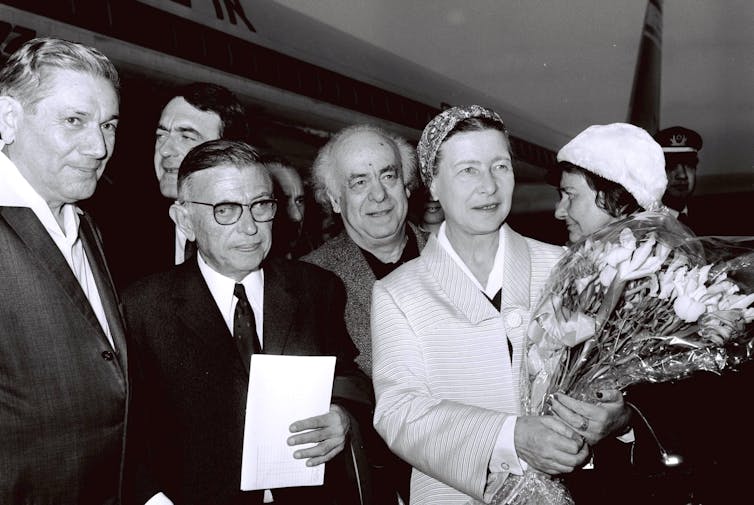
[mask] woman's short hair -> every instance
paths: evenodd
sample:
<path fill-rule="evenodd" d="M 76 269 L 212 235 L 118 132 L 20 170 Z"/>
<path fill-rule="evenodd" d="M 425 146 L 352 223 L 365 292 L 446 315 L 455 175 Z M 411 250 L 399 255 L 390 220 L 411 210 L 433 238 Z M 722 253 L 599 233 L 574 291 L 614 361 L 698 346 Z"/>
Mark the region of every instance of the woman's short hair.
<path fill-rule="evenodd" d="M 102 78 L 110 82 L 118 94 L 120 83 L 117 70 L 107 57 L 96 49 L 77 43 L 55 38 L 36 38 L 27 42 L 12 54 L 0 72 L 0 95 L 10 96 L 19 101 L 24 108 L 33 107 L 49 93 L 50 87 L 47 75 L 51 69 L 71 70 Z"/>
<path fill-rule="evenodd" d="M 560 178 L 563 172 L 574 174 L 578 174 L 584 177 L 589 187 L 596 193 L 595 200 L 595 204 L 614 218 L 619 218 L 641 210 L 641 207 L 632 194 L 621 185 L 598 175 L 590 171 L 569 162 L 559 162 L 556 167 L 550 170 L 547 178 L 550 183 L 556 186 L 560 186 Z"/>

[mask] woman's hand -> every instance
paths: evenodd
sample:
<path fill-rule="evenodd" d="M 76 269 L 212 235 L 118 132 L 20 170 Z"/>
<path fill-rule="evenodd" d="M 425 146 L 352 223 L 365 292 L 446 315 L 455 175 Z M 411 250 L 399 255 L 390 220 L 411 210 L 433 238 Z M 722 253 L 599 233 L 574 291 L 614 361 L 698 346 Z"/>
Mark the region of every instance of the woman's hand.
<path fill-rule="evenodd" d="M 631 411 L 628 405 L 624 403 L 622 393 L 617 390 L 603 390 L 597 392 L 593 403 L 576 400 L 562 393 L 556 393 L 551 398 L 552 411 L 562 420 L 578 433 L 583 436 L 590 446 L 609 436 L 618 436 L 625 432 L 630 423 Z"/>
<path fill-rule="evenodd" d="M 576 468 L 583 464 L 589 457 L 589 447 L 581 436 L 573 431 L 568 425 L 556 417 L 549 416 L 521 416 L 517 418 L 514 433 L 514 442 L 516 451 L 519 457 L 536 469 L 547 474 L 560 474 L 572 472 Z"/>

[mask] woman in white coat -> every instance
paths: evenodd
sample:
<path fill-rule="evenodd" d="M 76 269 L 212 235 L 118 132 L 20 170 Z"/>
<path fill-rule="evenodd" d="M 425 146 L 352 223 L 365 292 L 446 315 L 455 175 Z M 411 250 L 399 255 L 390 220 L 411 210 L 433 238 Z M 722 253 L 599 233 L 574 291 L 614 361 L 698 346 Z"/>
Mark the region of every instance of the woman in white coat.
<path fill-rule="evenodd" d="M 550 416 L 522 416 L 519 381 L 526 328 L 541 289 L 563 249 L 522 236 L 505 224 L 511 205 L 514 180 L 510 142 L 503 122 L 494 111 L 476 105 L 446 109 L 428 124 L 417 147 L 423 181 L 445 211 L 445 221 L 436 236 L 431 236 L 420 257 L 406 264 L 374 285 L 372 314 L 373 378 L 377 401 L 374 421 L 377 429 L 392 450 L 414 467 L 411 484 L 411 504 L 464 504 L 471 498 L 487 501 L 510 473 L 520 474 L 527 465 L 550 474 L 570 472 L 588 459 L 588 447 L 582 434 L 570 427 L 581 423 Z M 608 433 L 623 407 L 621 397 L 602 404 L 600 420 L 592 421 L 589 430 Z"/>

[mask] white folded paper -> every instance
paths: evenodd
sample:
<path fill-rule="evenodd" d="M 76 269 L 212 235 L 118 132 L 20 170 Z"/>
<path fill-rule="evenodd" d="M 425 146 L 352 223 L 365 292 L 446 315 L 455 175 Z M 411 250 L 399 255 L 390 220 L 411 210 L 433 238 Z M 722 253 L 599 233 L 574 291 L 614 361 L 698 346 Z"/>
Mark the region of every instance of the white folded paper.
<path fill-rule="evenodd" d="M 251 358 L 250 376 L 247 400 L 241 475 L 241 490 L 276 489 L 274 488 L 323 485 L 325 464 L 312 467 L 305 466 L 306 459 L 293 459 L 293 452 L 309 447 L 315 444 L 288 446 L 286 440 L 292 435 L 288 427 L 295 421 L 327 413 L 330 405 L 336 358 L 332 356 L 289 356 L 254 354 Z"/>

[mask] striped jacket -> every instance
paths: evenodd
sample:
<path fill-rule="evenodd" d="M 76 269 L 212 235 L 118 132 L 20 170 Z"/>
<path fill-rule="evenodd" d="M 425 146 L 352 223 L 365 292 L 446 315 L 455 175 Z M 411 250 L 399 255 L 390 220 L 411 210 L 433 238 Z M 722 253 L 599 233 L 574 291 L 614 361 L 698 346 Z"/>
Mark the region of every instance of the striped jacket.
<path fill-rule="evenodd" d="M 414 467 L 411 485 L 411 504 L 465 504 L 471 496 L 484 501 L 490 456 L 501 428 L 507 416 L 520 414 L 519 377 L 526 328 L 540 292 L 552 268 L 563 253 L 562 248 L 523 237 L 504 224 L 505 253 L 501 313 L 497 311 L 484 295 L 458 267 L 434 237 L 430 238 L 420 257 L 404 265 L 382 280 L 375 283 L 372 302 L 373 378 L 377 401 L 374 421 L 376 429 L 394 452 Z M 505 334 L 512 340 L 514 351 L 511 364 Z"/>

